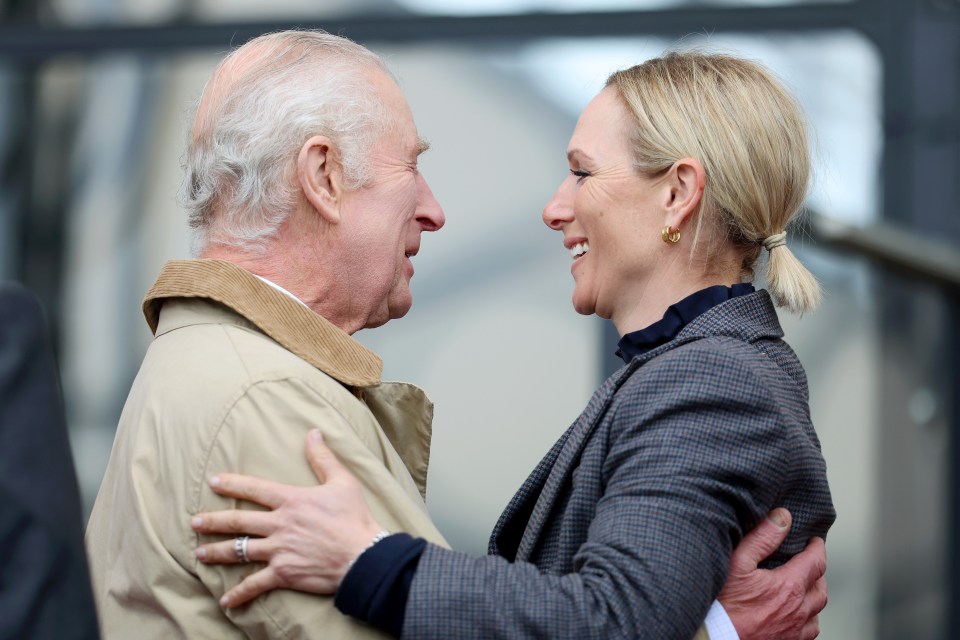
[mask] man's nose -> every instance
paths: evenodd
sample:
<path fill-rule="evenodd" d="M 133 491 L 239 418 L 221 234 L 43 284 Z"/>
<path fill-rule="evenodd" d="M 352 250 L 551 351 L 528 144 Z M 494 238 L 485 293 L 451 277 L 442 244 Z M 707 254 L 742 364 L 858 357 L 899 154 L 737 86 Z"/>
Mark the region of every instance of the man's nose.
<path fill-rule="evenodd" d="M 545 224 L 552 229 L 557 230 L 562 230 L 563 226 L 573 220 L 573 202 L 571 189 L 569 184 L 570 180 L 564 180 L 543 210 L 542 217 Z"/>
<path fill-rule="evenodd" d="M 445 223 L 445 215 L 441 206 L 433 194 L 425 179 L 421 175 L 417 177 L 419 182 L 418 189 L 418 205 L 416 215 L 417 220 L 425 231 L 431 232 L 439 230 Z"/>

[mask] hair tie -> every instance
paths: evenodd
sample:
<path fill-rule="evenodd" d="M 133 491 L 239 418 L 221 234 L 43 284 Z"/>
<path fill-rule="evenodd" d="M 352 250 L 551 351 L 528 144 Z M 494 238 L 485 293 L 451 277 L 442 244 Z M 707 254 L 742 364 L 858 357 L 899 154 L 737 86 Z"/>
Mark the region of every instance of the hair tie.
<path fill-rule="evenodd" d="M 786 245 L 787 232 L 785 231 L 779 233 L 773 234 L 762 240 L 761 243 L 766 250 L 769 252 L 778 247 Z"/>

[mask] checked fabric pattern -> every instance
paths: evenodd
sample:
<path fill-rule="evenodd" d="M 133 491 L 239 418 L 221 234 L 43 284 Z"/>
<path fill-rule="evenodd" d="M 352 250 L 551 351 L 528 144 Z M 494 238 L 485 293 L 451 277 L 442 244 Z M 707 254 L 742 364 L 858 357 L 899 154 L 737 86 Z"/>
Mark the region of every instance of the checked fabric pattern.
<path fill-rule="evenodd" d="M 790 536 L 767 565 L 776 567 L 801 550 L 811 536 L 824 536 L 835 518 L 819 443 L 810 419 L 806 378 L 798 359 L 785 341 L 768 293 L 760 291 L 719 304 L 690 323 L 674 340 L 635 359 L 608 379 L 592 398 L 584 412 L 552 448 L 510 502 L 493 531 L 488 557 L 476 558 L 429 544 L 421 559 L 408 599 L 403 638 L 614 638 L 687 639 L 693 636 L 726 578 L 732 547 L 775 506 L 786 506 L 795 518 Z"/>

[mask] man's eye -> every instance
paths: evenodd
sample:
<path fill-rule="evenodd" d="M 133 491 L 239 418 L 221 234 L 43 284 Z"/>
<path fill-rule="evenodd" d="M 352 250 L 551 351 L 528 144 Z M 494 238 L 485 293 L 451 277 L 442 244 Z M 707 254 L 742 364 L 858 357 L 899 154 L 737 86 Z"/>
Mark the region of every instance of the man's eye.
<path fill-rule="evenodd" d="M 570 172 L 573 175 L 577 177 L 577 182 L 581 182 L 584 178 L 590 176 L 589 172 L 585 171 L 581 169 L 576 169 L 578 170 L 571 169 Z"/>

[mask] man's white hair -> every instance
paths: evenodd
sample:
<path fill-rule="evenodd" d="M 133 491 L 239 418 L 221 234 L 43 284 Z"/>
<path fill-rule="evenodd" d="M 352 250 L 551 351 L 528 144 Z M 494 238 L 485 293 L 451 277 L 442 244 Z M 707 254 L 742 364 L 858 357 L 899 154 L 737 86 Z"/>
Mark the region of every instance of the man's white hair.
<path fill-rule="evenodd" d="M 346 189 L 360 188 L 371 180 L 370 151 L 387 126 L 385 108 L 369 77 L 372 69 L 391 75 L 379 55 L 347 39 L 318 31 L 286 31 L 260 36 L 231 53 L 220 64 L 203 91 L 186 153 L 183 203 L 188 212 L 193 253 L 198 256 L 210 242 L 254 251 L 261 250 L 297 205 L 299 189 L 294 178 L 297 155 L 303 143 L 314 134 L 331 138 L 340 154 Z M 232 78 L 222 78 L 236 70 Z"/>

